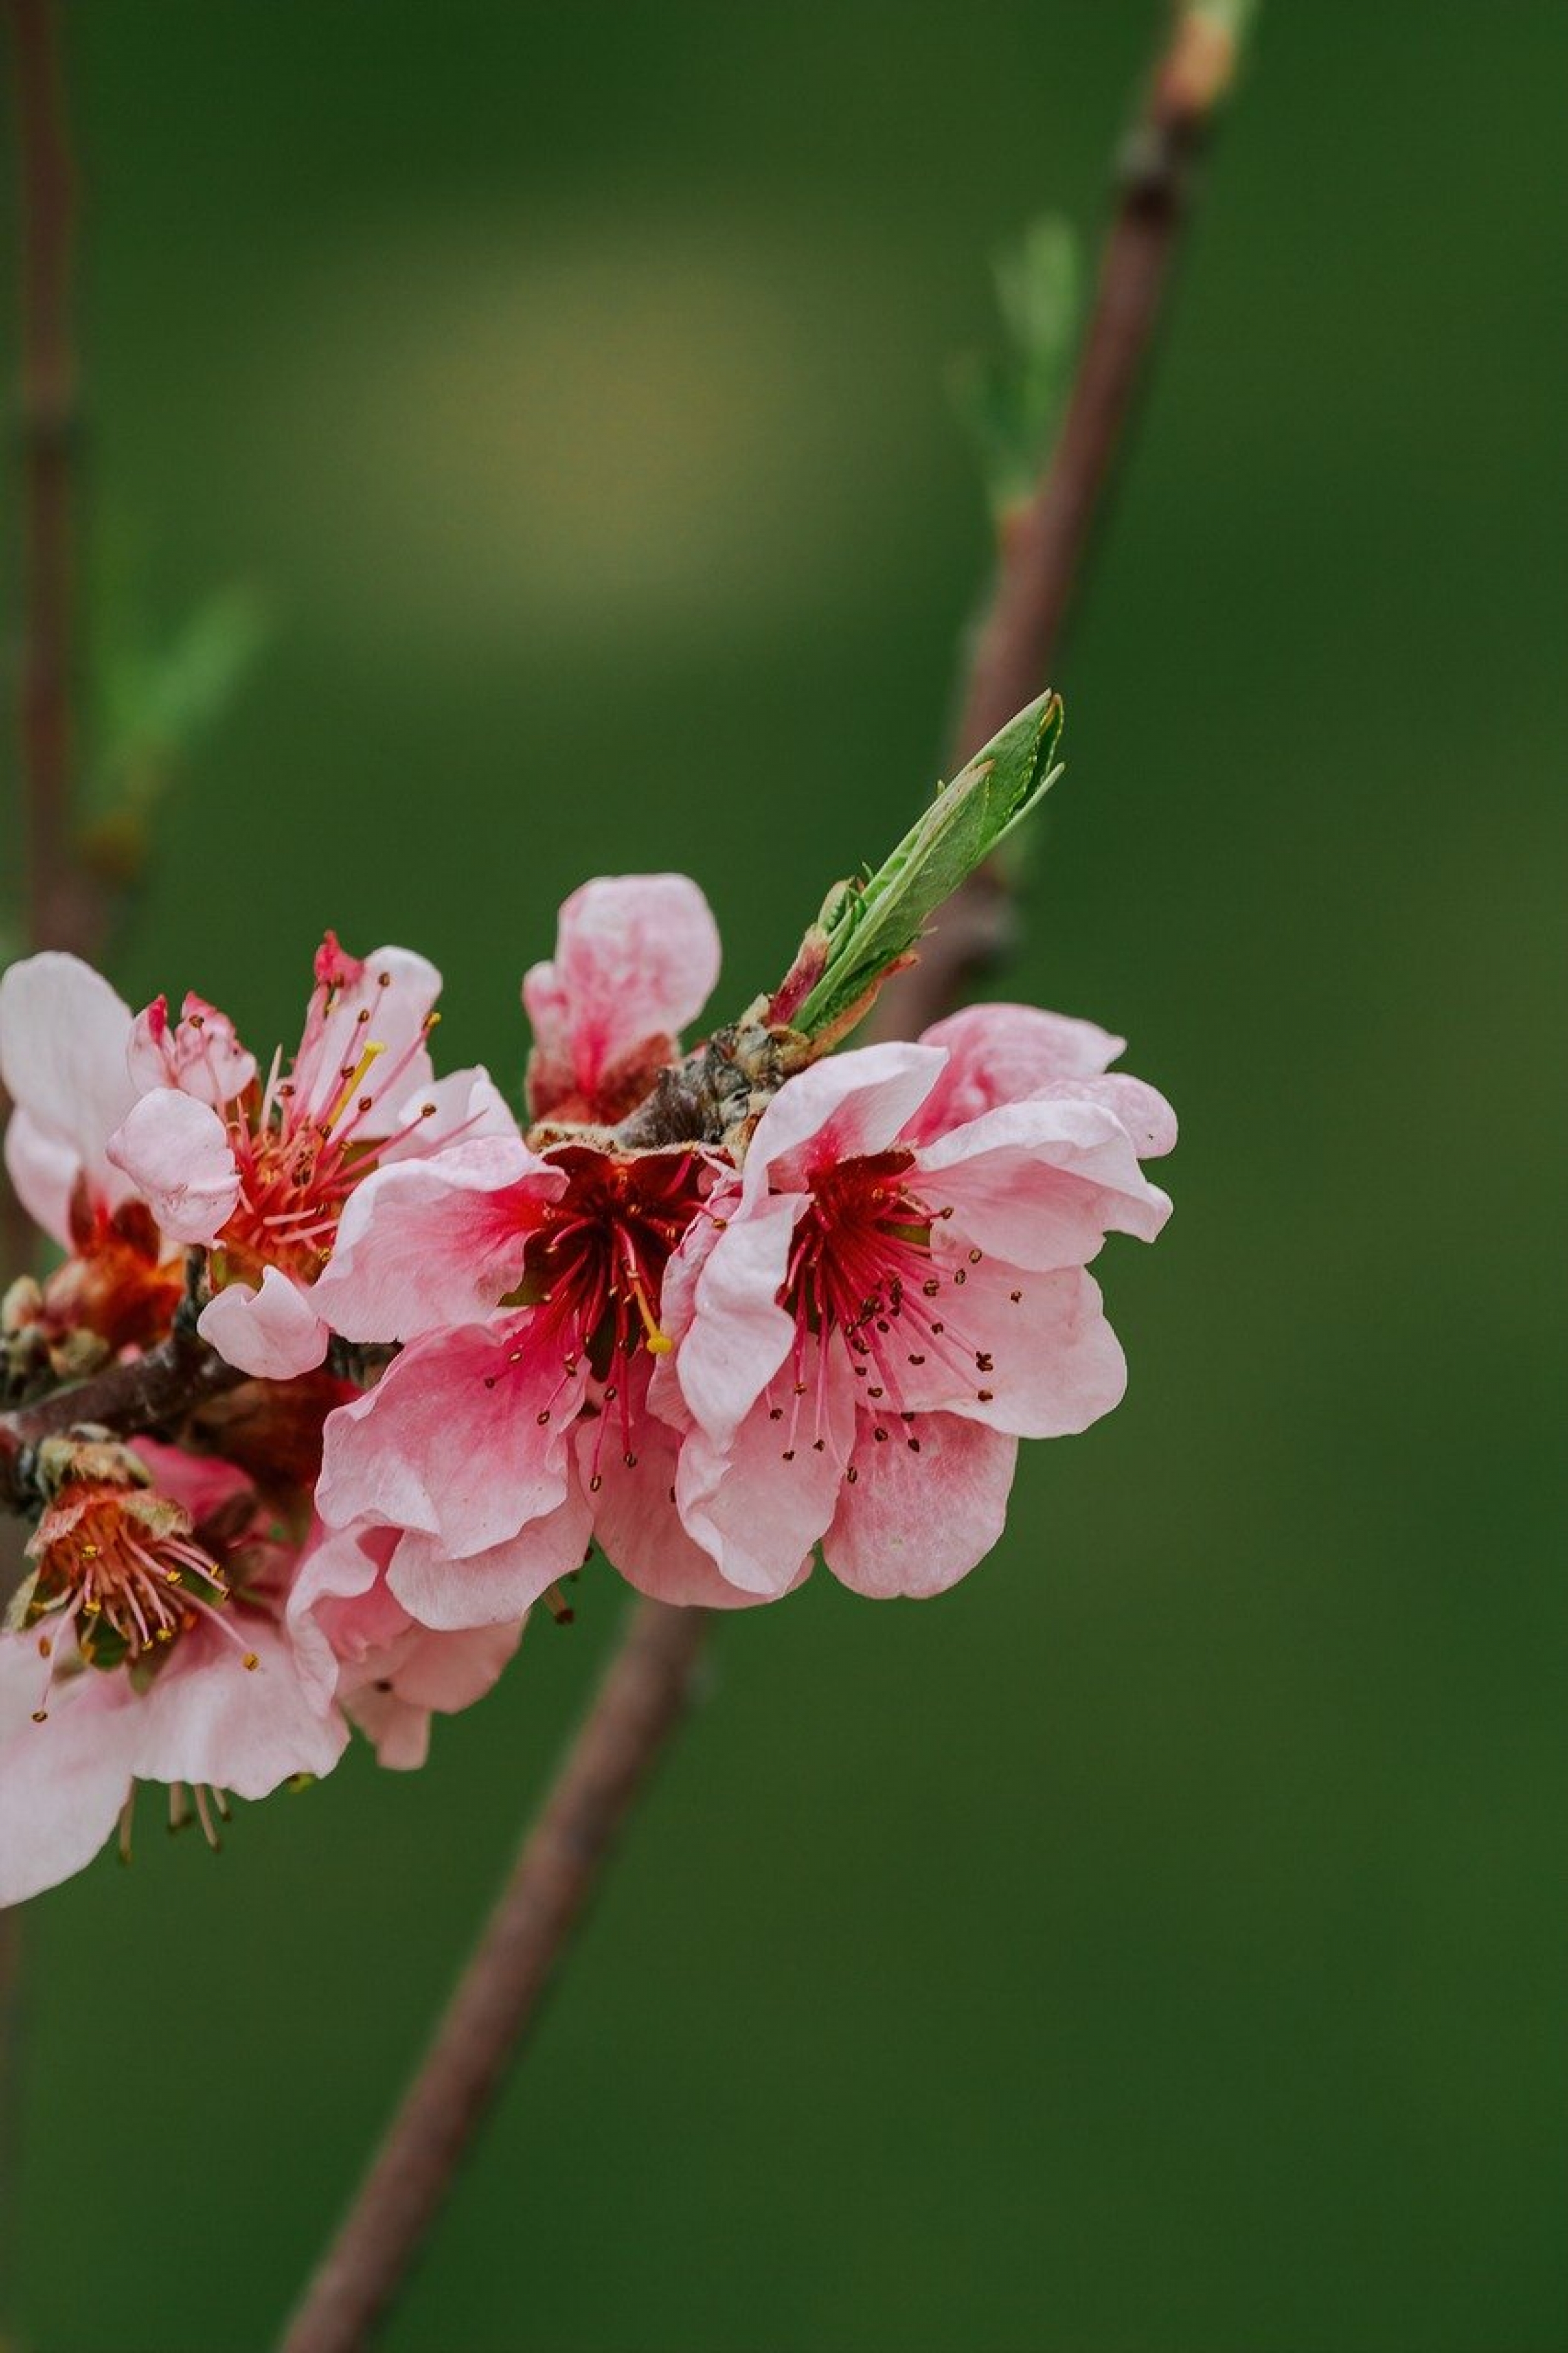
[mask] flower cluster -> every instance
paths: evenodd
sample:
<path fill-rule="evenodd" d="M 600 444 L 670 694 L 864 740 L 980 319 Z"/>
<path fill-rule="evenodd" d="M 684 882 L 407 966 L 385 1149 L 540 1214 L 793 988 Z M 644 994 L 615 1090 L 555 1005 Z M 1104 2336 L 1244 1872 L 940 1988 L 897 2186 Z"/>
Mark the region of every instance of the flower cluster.
<path fill-rule="evenodd" d="M 80 1867 L 128 1816 L 137 1781 L 166 1783 L 173 1814 L 216 1831 L 226 1791 L 248 1797 L 331 1768 L 356 1725 L 392 1767 L 422 1762 L 432 1713 L 463 1708 L 492 1685 L 537 1602 L 566 1614 L 561 1586 L 596 1551 L 634 1587 L 670 1603 L 738 1609 L 784 1596 L 821 1560 L 842 1583 L 868 1597 L 934 1595 L 971 1570 L 1001 1534 L 1019 1440 L 1079 1432 L 1118 1403 L 1126 1372 L 1089 1267 L 1112 1231 L 1153 1239 L 1170 1207 L 1141 1166 L 1173 1144 L 1173 1117 L 1152 1089 L 1109 1069 L 1122 1043 L 1089 1024 L 1011 1005 L 971 1008 L 907 1043 L 838 1051 L 788 1024 L 805 981 L 683 1054 L 719 973 L 719 938 L 698 887 L 678 875 L 595 880 L 563 908 L 555 955 L 522 982 L 533 1034 L 523 1124 L 482 1069 L 436 1076 L 429 1052 L 439 976 L 420 956 L 388 947 L 359 961 L 327 937 L 295 1053 L 258 1062 L 224 1014 L 195 996 L 133 1014 L 98 975 L 66 955 L 36 955 L 0 978 L 0 1073 L 13 1103 L 5 1159 L 25 1206 L 66 1254 L 47 1278 L 15 1282 L 0 1312 L 0 1369 L 16 1403 L 178 1344 L 222 1361 L 188 1411 L 147 1430 L 58 1429 L 26 1462 L 37 1523 L 0 1639 L 0 1901 L 15 1901 Z"/>

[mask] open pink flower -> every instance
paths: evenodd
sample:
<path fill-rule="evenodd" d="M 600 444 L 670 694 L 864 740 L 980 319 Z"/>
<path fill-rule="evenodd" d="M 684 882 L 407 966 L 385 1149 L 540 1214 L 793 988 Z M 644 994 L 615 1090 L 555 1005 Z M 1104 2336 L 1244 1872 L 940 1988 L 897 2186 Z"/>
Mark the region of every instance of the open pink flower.
<path fill-rule="evenodd" d="M 88 1461 L 48 1505 L 28 1550 L 34 1573 L 15 1601 L 0 1641 L 0 1905 L 15 1903 L 82 1868 L 127 1814 L 134 1783 L 144 1778 L 195 1791 L 205 1821 L 210 1791 L 259 1798 L 294 1774 L 330 1771 L 346 1741 L 346 1726 L 333 1708 L 331 1677 L 291 1639 L 282 1620 L 282 1592 L 291 1558 L 256 1518 L 255 1499 L 239 1474 L 144 1441 L 137 1448 L 160 1484 L 144 1488 Z"/>
<path fill-rule="evenodd" d="M 679 1057 L 679 1034 L 703 1008 L 719 975 L 720 944 L 712 915 L 699 887 L 683 875 L 665 874 L 596 878 L 577 890 L 561 908 L 554 959 L 531 966 L 521 987 L 535 1040 L 528 1074 L 529 1105 L 536 1120 L 613 1124 L 644 1099 L 659 1070 Z"/>
<path fill-rule="evenodd" d="M 135 1099 L 138 1082 L 129 1065 L 133 1018 L 108 982 L 74 955 L 47 951 L 13 965 L 0 977 L 0 1074 L 15 1105 L 5 1136 L 5 1161 L 18 1197 L 36 1221 L 71 1254 L 45 1284 L 33 1316 L 42 1341 L 94 1332 L 111 1354 L 129 1345 L 147 1345 L 163 1334 L 179 1299 L 183 1278 L 176 1247 L 160 1234 L 150 1212 L 109 1155 L 110 1141 Z"/>
<path fill-rule="evenodd" d="M 339 1706 L 373 1743 L 380 1763 L 392 1769 L 416 1769 L 426 1761 L 432 1713 L 454 1714 L 488 1694 L 518 1648 L 523 1620 L 438 1633 L 418 1624 L 391 1594 L 384 1572 L 397 1544 L 397 1530 L 361 1525 L 342 1532 L 321 1529 L 303 1555 L 289 1599 L 288 1623 L 296 1639 L 329 1676 Z"/>
<path fill-rule="evenodd" d="M 316 980 L 301 1039 L 286 1077 L 276 1054 L 264 1086 L 227 1020 L 200 999 L 187 997 L 180 1023 L 171 1025 L 162 998 L 139 1017 L 130 1048 L 131 1067 L 148 1089 L 130 1108 L 108 1145 L 108 1158 L 142 1194 L 167 1235 L 212 1249 L 215 1294 L 199 1318 L 202 1334 L 231 1364 L 254 1376 L 283 1379 L 321 1362 L 330 1327 L 311 1300 L 312 1285 L 330 1257 L 344 1202 L 374 1169 L 400 1158 L 437 1151 L 458 1136 L 516 1129 L 486 1072 L 469 1070 L 436 1083 L 426 1050 L 440 977 L 426 959 L 390 946 L 362 961 L 348 956 L 330 934 L 316 958 Z"/>
<path fill-rule="evenodd" d="M 324 1308 L 345 1337 L 397 1337 L 407 1344 L 374 1389 L 330 1418 L 317 1504 L 326 1522 L 342 1529 L 366 1523 L 402 1531 L 385 1567 L 388 1592 L 422 1624 L 440 1629 L 514 1620 L 559 1577 L 580 1564 L 595 1525 L 615 1528 L 614 1559 L 631 1581 L 685 1598 L 723 1598 L 722 1582 L 680 1528 L 671 1503 L 676 1436 L 647 1407 L 649 1367 L 669 1346 L 658 1318 L 665 1270 L 700 1210 L 714 1172 L 690 1149 L 620 1155 L 571 1144 L 539 1155 L 519 1142 L 488 1138 L 371 1177 L 344 1213 L 336 1258 L 322 1285 Z"/>
<path fill-rule="evenodd" d="M 1002 1527 L 1018 1439 L 1079 1431 L 1117 1403 L 1125 1365 L 1085 1267 L 1110 1230 L 1154 1237 L 1170 1204 L 1142 1175 L 1138 1154 L 1170 1145 L 1174 1124 L 1153 1091 L 1098 1075 L 1116 1041 L 1020 1021 L 1023 1008 L 963 1017 L 932 1042 L 854 1050 L 789 1080 L 759 1122 L 739 1185 L 711 1206 L 720 1232 L 689 1246 L 702 1261 L 691 1282 L 671 1284 L 674 1370 L 656 1386 L 656 1400 L 684 1430 L 676 1489 L 683 1524 L 730 1581 L 759 1596 L 784 1590 L 814 1543 L 841 1580 L 869 1595 L 932 1593 L 955 1581 L 994 1546 Z M 1054 1075 L 1064 1058 L 1083 1074 Z"/>
<path fill-rule="evenodd" d="M 72 1203 L 80 1187 L 92 1206 L 109 1213 L 133 1194 L 133 1185 L 110 1161 L 106 1147 L 140 1091 L 127 1063 L 133 1020 L 129 1008 L 107 981 L 76 956 L 50 950 L 12 965 L 0 977 L 0 1075 L 15 1106 L 5 1134 L 5 1159 L 19 1198 L 37 1222 L 58 1241 L 70 1248 Z"/>

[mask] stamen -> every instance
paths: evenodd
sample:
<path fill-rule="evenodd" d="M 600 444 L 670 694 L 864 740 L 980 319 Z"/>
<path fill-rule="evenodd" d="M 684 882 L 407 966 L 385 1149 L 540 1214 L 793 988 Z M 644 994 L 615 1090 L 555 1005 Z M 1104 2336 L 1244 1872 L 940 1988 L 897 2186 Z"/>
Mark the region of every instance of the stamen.
<path fill-rule="evenodd" d="M 365 1046 L 356 1064 L 346 1073 L 343 1085 L 322 1123 L 324 1129 L 330 1132 L 357 1093 L 368 1071 L 384 1050 L 384 1045 L 371 1040 Z M 369 1019 L 368 1009 L 363 1009 L 359 1017 L 362 1021 Z"/>

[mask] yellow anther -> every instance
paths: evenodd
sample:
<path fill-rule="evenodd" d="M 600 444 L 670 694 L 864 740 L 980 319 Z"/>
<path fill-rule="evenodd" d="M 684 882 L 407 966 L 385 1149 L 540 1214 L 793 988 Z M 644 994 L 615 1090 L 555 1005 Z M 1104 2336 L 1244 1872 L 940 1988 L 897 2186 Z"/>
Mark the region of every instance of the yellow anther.
<path fill-rule="evenodd" d="M 331 1129 L 355 1095 L 367 1072 L 384 1049 L 380 1043 L 373 1041 L 367 1044 L 353 1071 L 345 1076 L 344 1082 L 324 1123 L 326 1129 Z"/>
<path fill-rule="evenodd" d="M 634 1273 L 631 1280 L 631 1293 L 645 1328 L 645 1345 L 649 1352 L 657 1356 L 671 1352 L 674 1344 L 659 1326 L 637 1275 Z"/>

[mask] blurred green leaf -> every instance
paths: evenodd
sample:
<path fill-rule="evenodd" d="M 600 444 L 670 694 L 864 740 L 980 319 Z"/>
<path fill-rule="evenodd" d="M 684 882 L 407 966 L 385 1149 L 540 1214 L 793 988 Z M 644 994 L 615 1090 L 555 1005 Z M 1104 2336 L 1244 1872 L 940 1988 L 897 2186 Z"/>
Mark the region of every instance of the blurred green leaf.
<path fill-rule="evenodd" d="M 1077 346 L 1080 311 L 1080 266 L 1077 237 L 1061 216 L 1039 217 L 994 263 L 996 297 L 1004 331 L 1004 350 L 994 358 L 972 353 L 952 370 L 952 387 L 956 407 L 977 444 L 994 511 L 1000 515 L 1027 495 L 1037 479 L 1066 398 Z"/>
<path fill-rule="evenodd" d="M 146 774 L 166 768 L 226 711 L 258 658 L 269 630 L 265 607 L 254 589 L 235 584 L 216 593 L 199 607 L 172 639 L 153 651 L 111 652 L 103 677 L 99 763 L 104 782 L 134 792 Z"/>
<path fill-rule="evenodd" d="M 110 637 L 100 675 L 94 760 L 79 839 L 83 856 L 97 871 L 121 886 L 132 880 L 145 859 L 149 819 L 182 760 L 232 706 L 266 643 L 270 626 L 264 602 L 251 587 L 236 584 L 216 592 L 196 608 L 174 637 L 155 649 L 133 648 Z"/>

